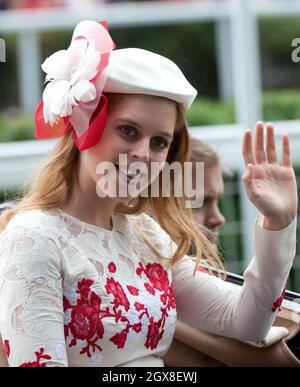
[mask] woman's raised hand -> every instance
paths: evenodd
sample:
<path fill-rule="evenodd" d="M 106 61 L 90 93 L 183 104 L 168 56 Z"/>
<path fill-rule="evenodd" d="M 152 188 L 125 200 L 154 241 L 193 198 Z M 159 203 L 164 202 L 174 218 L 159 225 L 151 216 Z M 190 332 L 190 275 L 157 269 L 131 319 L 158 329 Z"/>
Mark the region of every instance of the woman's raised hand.
<path fill-rule="evenodd" d="M 274 127 L 271 123 L 266 125 L 266 145 L 264 145 L 264 124 L 261 122 L 257 122 L 254 137 L 254 146 L 252 146 L 252 134 L 250 129 L 246 130 L 243 140 L 243 157 L 247 169 L 242 177 L 246 192 L 250 200 L 254 205 L 264 216 L 264 223 L 263 227 L 270 230 L 279 230 L 285 227 L 293 221 L 297 213 L 297 188 L 296 179 L 291 160 L 289 137 L 285 132 L 282 136 L 282 160 L 279 164 L 276 150 L 275 141 Z"/>

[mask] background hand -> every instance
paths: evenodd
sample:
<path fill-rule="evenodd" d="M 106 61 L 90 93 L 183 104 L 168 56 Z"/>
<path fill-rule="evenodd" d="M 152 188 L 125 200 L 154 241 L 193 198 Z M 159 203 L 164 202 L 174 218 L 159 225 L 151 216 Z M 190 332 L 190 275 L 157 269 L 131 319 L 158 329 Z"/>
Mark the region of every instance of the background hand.
<path fill-rule="evenodd" d="M 279 165 L 276 151 L 274 127 L 271 123 L 266 125 L 266 148 L 264 145 L 264 125 L 261 121 L 256 124 L 254 143 L 254 147 L 252 147 L 252 134 L 250 128 L 245 132 L 243 140 L 243 157 L 247 169 L 242 178 L 246 192 L 250 200 L 259 211 L 265 216 L 264 223 L 264 228 L 272 230 L 278 230 L 283 228 L 293 221 L 297 213 L 297 187 L 295 174 L 291 162 L 289 138 L 285 132 L 282 137 L 282 161 Z"/>

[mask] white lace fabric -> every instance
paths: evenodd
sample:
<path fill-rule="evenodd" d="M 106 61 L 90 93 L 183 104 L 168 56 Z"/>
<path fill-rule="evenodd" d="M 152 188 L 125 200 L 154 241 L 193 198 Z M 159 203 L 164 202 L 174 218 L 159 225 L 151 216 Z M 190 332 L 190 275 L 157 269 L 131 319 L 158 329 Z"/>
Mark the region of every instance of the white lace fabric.
<path fill-rule="evenodd" d="M 193 278 L 194 262 L 188 256 L 173 268 L 160 260 L 142 240 L 139 230 L 159 249 L 163 256 L 170 257 L 176 246 L 156 222 L 146 214 L 135 216 L 113 215 L 113 227 L 111 231 L 82 222 L 60 210 L 56 209 L 51 211 L 32 210 L 21 213 L 14 217 L 0 237 L 0 329 L 9 365 L 27 367 L 62 366 L 118 366 L 128 362 L 136 365 L 142 359 L 151 356 L 160 359 L 170 347 L 174 335 L 177 315 L 186 322 L 212 332 L 244 340 L 263 340 L 275 318 L 280 303 L 280 299 L 295 253 L 296 220 L 285 229 L 277 232 L 266 231 L 255 225 L 256 255 L 245 273 L 245 285 L 239 290 L 229 284 L 200 270 Z M 265 270 L 272 262 L 272 272 Z"/>

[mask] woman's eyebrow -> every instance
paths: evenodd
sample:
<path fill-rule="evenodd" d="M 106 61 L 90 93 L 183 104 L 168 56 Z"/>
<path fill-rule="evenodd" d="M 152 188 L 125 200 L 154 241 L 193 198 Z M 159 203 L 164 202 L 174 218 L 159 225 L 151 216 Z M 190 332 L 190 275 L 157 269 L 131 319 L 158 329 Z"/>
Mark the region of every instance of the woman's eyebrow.
<path fill-rule="evenodd" d="M 118 121 L 121 121 L 143 129 L 143 126 L 141 125 L 137 122 L 129 118 L 123 117 L 125 118 L 119 118 Z M 167 136 L 170 140 L 173 140 L 173 135 L 167 132 L 160 132 L 155 135 Z"/>
<path fill-rule="evenodd" d="M 142 128 L 144 127 L 137 122 L 131 119 L 125 117 L 123 118 L 119 118 L 118 121 L 126 122 L 126 123 Z"/>

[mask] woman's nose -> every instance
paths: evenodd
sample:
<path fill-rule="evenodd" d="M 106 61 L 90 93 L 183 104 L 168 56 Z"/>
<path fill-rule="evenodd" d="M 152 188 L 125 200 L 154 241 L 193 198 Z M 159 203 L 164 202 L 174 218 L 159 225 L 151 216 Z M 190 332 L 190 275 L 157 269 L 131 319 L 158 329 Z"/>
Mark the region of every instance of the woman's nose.
<path fill-rule="evenodd" d="M 150 146 L 149 141 L 148 139 L 144 139 L 139 141 L 134 144 L 132 149 L 130 150 L 129 155 L 131 159 L 136 160 L 149 161 L 150 155 Z"/>

